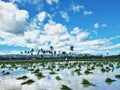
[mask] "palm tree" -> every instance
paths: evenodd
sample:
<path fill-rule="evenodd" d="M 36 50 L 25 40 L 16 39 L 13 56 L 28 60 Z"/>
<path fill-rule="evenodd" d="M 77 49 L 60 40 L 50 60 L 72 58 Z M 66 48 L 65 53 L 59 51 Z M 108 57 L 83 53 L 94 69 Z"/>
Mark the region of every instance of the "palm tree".
<path fill-rule="evenodd" d="M 27 54 L 27 51 L 24 51 L 25 55 Z"/>
<path fill-rule="evenodd" d="M 52 46 L 50 46 L 50 49 L 52 57 L 53 57 L 53 53 L 54 47 Z"/>
<path fill-rule="evenodd" d="M 20 52 L 22 56 L 23 54 L 22 50 L 21 52 Z"/>
<path fill-rule="evenodd" d="M 70 46 L 70 50 L 72 53 L 73 55 L 74 47 L 75 46 Z"/>
<path fill-rule="evenodd" d="M 30 51 L 31 55 L 33 55 L 34 50 L 33 47 Z"/>
<path fill-rule="evenodd" d="M 40 54 L 40 50 L 38 50 L 37 53 L 38 56 Z"/>
<path fill-rule="evenodd" d="M 107 60 L 108 58 L 109 52 L 105 53 L 107 54 Z"/>
<path fill-rule="evenodd" d="M 54 50 L 53 46 L 50 46 L 50 50 L 53 51 Z"/>

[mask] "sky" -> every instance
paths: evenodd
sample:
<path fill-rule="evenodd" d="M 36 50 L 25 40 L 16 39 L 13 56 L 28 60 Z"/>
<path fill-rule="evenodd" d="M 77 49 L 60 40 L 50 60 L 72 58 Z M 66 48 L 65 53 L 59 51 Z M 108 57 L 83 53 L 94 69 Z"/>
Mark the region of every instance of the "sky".
<path fill-rule="evenodd" d="M 70 46 L 74 46 L 74 50 L 73 52 L 78 54 L 83 53 L 81 54 L 86 54 L 102 55 L 100 54 L 106 55 L 107 51 L 111 55 L 115 55 L 120 53 L 120 0 L 0 0 L 0 54 L 20 54 L 21 51 L 27 51 L 33 48 L 36 50 L 38 50 L 42 48 L 47 50 L 51 46 L 53 46 L 56 51 L 65 51 L 69 52 L 70 50 Z"/>

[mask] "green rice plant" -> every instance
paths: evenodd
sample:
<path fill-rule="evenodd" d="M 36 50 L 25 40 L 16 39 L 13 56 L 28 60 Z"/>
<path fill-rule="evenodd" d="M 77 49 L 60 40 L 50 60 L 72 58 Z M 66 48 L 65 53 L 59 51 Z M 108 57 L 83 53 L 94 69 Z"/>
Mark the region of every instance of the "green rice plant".
<path fill-rule="evenodd" d="M 5 73 L 5 70 L 3 70 L 2 73 Z"/>
<path fill-rule="evenodd" d="M 60 80 L 62 79 L 58 76 L 56 76 L 56 80 Z"/>
<path fill-rule="evenodd" d="M 28 85 L 34 83 L 35 81 L 31 79 L 30 79 L 22 83 L 21 84 L 21 85 L 28 84 Z"/>
<path fill-rule="evenodd" d="M 94 84 L 90 83 L 87 79 L 83 79 L 82 82 L 82 84 L 90 85 L 93 86 L 97 86 Z"/>
<path fill-rule="evenodd" d="M 101 73 L 102 71 L 103 73 L 107 71 L 102 67 L 101 69 Z"/>
<path fill-rule="evenodd" d="M 48 74 L 58 74 L 56 72 L 52 71 Z"/>
<path fill-rule="evenodd" d="M 62 85 L 61 90 L 73 90 L 71 88 L 65 85 Z"/>
<path fill-rule="evenodd" d="M 117 80 L 115 80 L 110 78 L 108 78 L 104 81 L 106 82 L 110 83 L 108 82 L 113 82 Z"/>
<path fill-rule="evenodd" d="M 39 79 L 46 77 L 40 72 L 35 74 L 38 78 Z"/>
<path fill-rule="evenodd" d="M 37 70 L 33 71 L 33 73 L 39 73 L 39 69 L 35 69 Z"/>
<path fill-rule="evenodd" d="M 88 70 L 87 70 L 83 73 L 88 74 L 92 74 L 94 73 Z"/>
<path fill-rule="evenodd" d="M 80 69 L 76 69 L 74 70 L 78 75 L 82 75 L 80 71 Z"/>
<path fill-rule="evenodd" d="M 21 76 L 23 77 L 18 77 L 17 80 L 24 79 L 24 80 L 28 78 L 27 76 Z"/>
<path fill-rule="evenodd" d="M 115 75 L 115 77 L 120 79 L 120 75 Z"/>
<path fill-rule="evenodd" d="M 9 72 L 6 72 L 2 73 L 2 75 L 9 75 L 11 73 Z"/>

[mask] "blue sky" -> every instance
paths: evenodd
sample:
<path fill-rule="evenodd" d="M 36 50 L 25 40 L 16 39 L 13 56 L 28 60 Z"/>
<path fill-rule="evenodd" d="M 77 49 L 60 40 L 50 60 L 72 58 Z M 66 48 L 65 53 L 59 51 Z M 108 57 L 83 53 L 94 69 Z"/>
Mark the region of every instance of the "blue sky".
<path fill-rule="evenodd" d="M 120 52 L 120 17 L 119 19 L 120 13 L 120 4 L 119 6 L 120 1 L 118 0 L 0 0 L 0 18 L 1 16 L 0 23 L 0 54 L 13 54 L 17 53 L 18 54 L 22 51 L 29 50 L 33 47 L 36 51 L 42 48 L 45 49 L 49 49 L 49 46 L 54 46 L 55 50 L 59 51 L 63 51 L 65 50 L 69 52 L 69 48 L 72 44 L 74 47 L 74 53 L 82 53 L 99 54 L 103 54 L 105 55 L 107 51 L 111 54 L 119 54 Z"/>

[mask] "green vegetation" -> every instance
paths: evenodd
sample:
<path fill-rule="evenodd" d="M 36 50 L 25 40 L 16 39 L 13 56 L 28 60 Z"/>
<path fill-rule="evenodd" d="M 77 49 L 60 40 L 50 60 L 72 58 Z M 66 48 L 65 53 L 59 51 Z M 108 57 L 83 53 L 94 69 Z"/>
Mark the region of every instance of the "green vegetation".
<path fill-rule="evenodd" d="M 110 83 L 108 82 L 113 82 L 117 80 L 115 80 L 110 78 L 108 78 L 104 81 L 106 82 Z"/>
<path fill-rule="evenodd" d="M 120 79 L 120 75 L 115 75 L 115 77 Z"/>
<path fill-rule="evenodd" d="M 20 84 L 22 85 L 27 84 L 31 84 L 35 82 L 34 80 L 30 79 L 22 83 Z"/>
<path fill-rule="evenodd" d="M 58 74 L 56 72 L 52 71 L 51 70 L 50 74 Z"/>
<path fill-rule="evenodd" d="M 95 86 L 97 85 L 90 83 L 87 79 L 83 79 L 82 84 L 90 85 Z"/>
<path fill-rule="evenodd" d="M 11 73 L 9 72 L 3 72 L 2 75 L 9 75 Z"/>
<path fill-rule="evenodd" d="M 73 90 L 71 88 L 65 85 L 62 85 L 61 90 Z"/>
<path fill-rule="evenodd" d="M 46 77 L 40 72 L 35 74 L 38 78 L 39 79 Z"/>
<path fill-rule="evenodd" d="M 58 76 L 56 76 L 56 80 L 60 80 L 62 79 Z"/>
<path fill-rule="evenodd" d="M 23 79 L 27 79 L 29 77 L 25 76 L 21 76 L 23 77 L 18 77 L 17 80 Z"/>
<path fill-rule="evenodd" d="M 83 73 L 88 74 L 92 74 L 94 73 L 88 70 L 87 70 Z"/>

